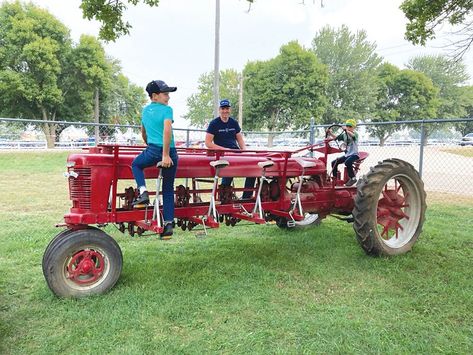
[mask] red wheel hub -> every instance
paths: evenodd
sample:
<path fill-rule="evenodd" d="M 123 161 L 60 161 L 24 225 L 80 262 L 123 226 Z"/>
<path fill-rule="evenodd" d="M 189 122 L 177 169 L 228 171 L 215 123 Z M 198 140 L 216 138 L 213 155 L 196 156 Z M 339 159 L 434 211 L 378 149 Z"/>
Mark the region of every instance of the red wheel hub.
<path fill-rule="evenodd" d="M 396 238 L 397 240 L 399 231 L 404 229 L 398 222 L 404 218 L 409 219 L 409 216 L 404 212 L 403 208 L 409 206 L 406 202 L 408 195 L 407 193 L 404 195 L 400 193 L 402 186 L 398 185 L 398 181 L 395 179 L 395 187 L 390 189 L 386 184 L 382 192 L 382 198 L 378 201 L 377 218 L 377 223 L 381 225 L 383 228 L 381 235 L 384 239 L 390 239 L 389 232 L 391 230 L 395 231 Z"/>
<path fill-rule="evenodd" d="M 103 256 L 99 252 L 92 250 L 83 250 L 74 254 L 67 266 L 68 278 L 74 282 L 78 284 L 87 284 L 92 283 L 98 280 L 101 276 L 104 269 L 104 260 Z"/>

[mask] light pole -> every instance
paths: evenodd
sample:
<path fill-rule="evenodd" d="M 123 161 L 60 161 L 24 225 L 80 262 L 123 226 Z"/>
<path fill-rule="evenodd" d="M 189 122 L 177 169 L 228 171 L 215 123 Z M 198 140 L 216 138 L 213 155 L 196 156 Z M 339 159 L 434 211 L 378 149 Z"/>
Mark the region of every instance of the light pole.
<path fill-rule="evenodd" d="M 219 97 L 219 43 L 220 21 L 220 0 L 216 0 L 216 4 L 215 27 L 215 42 L 214 65 L 214 73 L 213 96 L 213 111 L 214 117 L 218 117 Z"/>

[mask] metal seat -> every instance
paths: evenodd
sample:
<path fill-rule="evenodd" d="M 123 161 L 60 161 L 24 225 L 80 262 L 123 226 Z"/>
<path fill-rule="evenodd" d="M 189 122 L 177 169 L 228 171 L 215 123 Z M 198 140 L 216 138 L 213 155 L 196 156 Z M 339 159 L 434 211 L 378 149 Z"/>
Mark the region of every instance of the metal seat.
<path fill-rule="evenodd" d="M 274 164 L 274 162 L 270 160 L 265 161 L 259 162 L 257 163 L 259 167 L 263 169 L 263 170 L 269 167 L 272 167 Z"/>
<path fill-rule="evenodd" d="M 210 162 L 210 165 L 215 168 L 218 169 L 223 168 L 229 165 L 229 162 L 226 160 L 221 159 L 219 160 L 218 160 Z"/>
<path fill-rule="evenodd" d="M 314 161 L 309 161 L 305 160 L 298 158 L 300 159 L 296 159 L 297 163 L 304 169 L 311 168 L 316 166 L 316 162 Z"/>

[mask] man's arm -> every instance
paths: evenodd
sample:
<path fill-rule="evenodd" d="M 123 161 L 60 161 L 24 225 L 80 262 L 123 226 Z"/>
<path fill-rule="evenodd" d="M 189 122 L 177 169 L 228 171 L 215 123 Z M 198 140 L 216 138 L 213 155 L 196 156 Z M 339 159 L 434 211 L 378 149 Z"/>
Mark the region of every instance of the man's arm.
<path fill-rule="evenodd" d="M 239 133 L 236 134 L 236 138 L 239 146 L 241 150 L 246 150 L 246 145 L 244 141 L 243 135 L 242 135 L 240 131 Z"/>
<path fill-rule="evenodd" d="M 206 134 L 205 141 L 205 146 L 209 149 L 225 149 L 225 148 L 218 145 L 213 142 L 214 136 L 213 134 L 207 132 Z"/>
<path fill-rule="evenodd" d="M 145 143 L 146 145 L 147 143 L 147 136 L 146 131 L 144 127 L 145 126 L 141 126 L 141 132 L 143 140 Z"/>
<path fill-rule="evenodd" d="M 168 119 L 167 118 L 164 122 L 163 137 L 163 150 L 162 165 L 164 168 L 169 167 L 174 164 L 169 154 L 170 152 L 170 145 L 172 133 L 172 120 Z"/>

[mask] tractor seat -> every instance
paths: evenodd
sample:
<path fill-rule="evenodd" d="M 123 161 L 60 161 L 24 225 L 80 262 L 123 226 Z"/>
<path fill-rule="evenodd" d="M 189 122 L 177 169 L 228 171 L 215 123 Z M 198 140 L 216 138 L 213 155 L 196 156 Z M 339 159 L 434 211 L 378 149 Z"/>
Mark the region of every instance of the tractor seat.
<path fill-rule="evenodd" d="M 265 169 L 274 165 L 274 162 L 270 160 L 266 161 L 258 162 L 258 166 L 262 169 Z"/>
<path fill-rule="evenodd" d="M 295 159 L 300 166 L 305 169 L 307 168 L 311 168 L 316 166 L 316 162 L 312 161 L 308 161 L 301 159 Z"/>
<path fill-rule="evenodd" d="M 227 160 L 219 159 L 221 160 L 211 161 L 210 164 L 211 166 L 217 169 L 222 168 L 223 168 L 229 165 L 229 162 Z"/>

